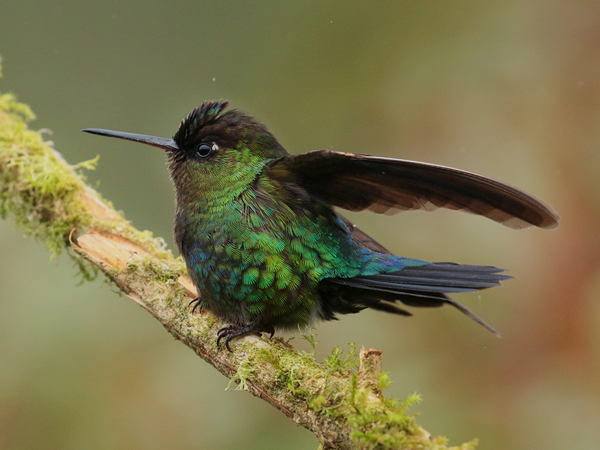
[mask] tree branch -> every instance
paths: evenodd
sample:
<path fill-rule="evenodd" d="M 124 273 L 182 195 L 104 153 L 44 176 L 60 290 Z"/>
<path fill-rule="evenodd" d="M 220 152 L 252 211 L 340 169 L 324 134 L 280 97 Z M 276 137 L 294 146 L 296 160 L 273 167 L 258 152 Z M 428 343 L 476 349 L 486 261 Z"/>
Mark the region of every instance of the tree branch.
<path fill-rule="evenodd" d="M 11 215 L 27 233 L 42 241 L 55 255 L 65 249 L 78 263 L 85 277 L 90 277 L 90 267 L 103 272 L 129 297 L 153 315 L 173 335 L 243 389 L 268 402 L 294 421 L 312 431 L 325 449 L 385 448 L 424 449 L 447 449 L 444 438 L 430 437 L 405 410 L 419 399 L 416 395 L 402 402 L 384 398 L 381 392 L 390 380 L 381 370 L 381 353 L 375 350 L 363 351 L 358 356 L 353 350 L 344 357 L 337 347 L 323 363 L 317 363 L 311 354 L 295 350 L 280 339 L 268 339 L 251 336 L 232 342 L 233 352 L 216 346 L 216 332 L 225 324 L 211 314 L 192 315 L 187 304 L 197 295 L 181 260 L 174 258 L 161 239 L 153 238 L 150 233 L 137 231 L 95 191 L 85 184 L 83 176 L 76 171 L 80 168 L 94 168 L 95 160 L 71 166 L 38 133 L 27 129 L 26 122 L 34 117 L 27 106 L 16 102 L 12 95 L 0 95 L 0 214 L 4 217 Z M 453 449 L 472 449 L 475 444 L 469 443 Z"/>

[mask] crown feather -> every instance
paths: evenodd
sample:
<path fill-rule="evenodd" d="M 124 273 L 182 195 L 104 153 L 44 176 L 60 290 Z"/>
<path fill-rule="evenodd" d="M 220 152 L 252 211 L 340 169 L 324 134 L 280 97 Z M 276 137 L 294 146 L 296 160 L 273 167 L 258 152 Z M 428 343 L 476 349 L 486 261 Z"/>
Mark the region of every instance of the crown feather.
<path fill-rule="evenodd" d="M 178 130 L 173 137 L 173 138 L 180 146 L 190 138 L 196 135 L 200 129 L 207 125 L 214 123 L 220 118 L 220 114 L 228 105 L 230 101 L 222 99 L 217 101 L 212 100 L 203 102 L 201 106 L 198 107 L 188 114 L 187 117 L 182 120 Z"/>

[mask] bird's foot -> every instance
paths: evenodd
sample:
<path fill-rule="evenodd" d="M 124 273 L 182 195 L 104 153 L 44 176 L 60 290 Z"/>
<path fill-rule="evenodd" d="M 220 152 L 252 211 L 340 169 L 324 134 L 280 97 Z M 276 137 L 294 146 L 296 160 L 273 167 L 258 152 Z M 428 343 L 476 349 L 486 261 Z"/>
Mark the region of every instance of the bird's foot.
<path fill-rule="evenodd" d="M 229 345 L 230 341 L 237 338 L 240 338 L 247 335 L 254 334 L 260 335 L 261 332 L 270 333 L 270 337 L 273 337 L 275 331 L 272 326 L 264 326 L 257 323 L 242 326 L 228 325 L 220 329 L 217 334 L 217 346 L 219 345 L 221 340 L 224 339 L 225 345 L 230 352 L 232 351 Z"/>
<path fill-rule="evenodd" d="M 201 300 L 200 297 L 197 297 L 190 301 L 189 305 L 188 303 L 188 308 L 192 306 L 193 305 L 191 312 L 194 313 L 197 308 L 199 309 L 199 313 L 201 313 L 203 311 L 204 307 L 204 305 Z"/>

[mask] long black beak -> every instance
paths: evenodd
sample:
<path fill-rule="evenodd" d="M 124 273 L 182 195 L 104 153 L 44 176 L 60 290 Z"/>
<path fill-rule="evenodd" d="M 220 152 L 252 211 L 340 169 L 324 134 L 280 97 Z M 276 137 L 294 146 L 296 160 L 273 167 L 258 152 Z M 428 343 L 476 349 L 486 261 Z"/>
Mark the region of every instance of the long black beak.
<path fill-rule="evenodd" d="M 93 134 L 123 139 L 142 143 L 163 149 L 167 151 L 180 150 L 174 140 L 147 135 L 123 132 L 92 128 L 84 129 L 81 131 Z"/>

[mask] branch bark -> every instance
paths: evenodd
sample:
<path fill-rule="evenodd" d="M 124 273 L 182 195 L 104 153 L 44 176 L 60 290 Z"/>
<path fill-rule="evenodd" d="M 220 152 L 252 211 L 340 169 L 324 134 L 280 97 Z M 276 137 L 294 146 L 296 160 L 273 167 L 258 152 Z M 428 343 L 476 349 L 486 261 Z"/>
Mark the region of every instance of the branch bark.
<path fill-rule="evenodd" d="M 323 363 L 317 363 L 310 353 L 296 351 L 280 339 L 268 339 L 251 336 L 232 342 L 233 353 L 216 346 L 216 332 L 225 324 L 210 314 L 191 314 L 188 304 L 196 295 L 194 286 L 186 275 L 184 264 L 164 248 L 164 242 L 134 228 L 95 191 L 85 184 L 84 179 L 77 171 L 80 166 L 91 168 L 94 162 L 71 166 L 36 132 L 29 130 L 25 123 L 34 117 L 27 106 L 17 102 L 12 95 L 0 95 L 0 214 L 4 217 L 11 215 L 27 233 L 45 242 L 49 250 L 57 253 L 65 249 L 79 264 L 84 274 L 89 275 L 89 265 L 107 275 L 124 293 L 154 316 L 170 333 L 223 374 L 238 383 L 238 387 L 268 402 L 294 421 L 312 431 L 325 449 L 389 448 L 420 449 L 447 449 L 444 438 L 432 437 L 416 423 L 413 416 L 406 414 L 406 409 L 419 398 L 415 395 L 403 402 L 385 398 L 381 392 L 390 379 L 381 370 L 381 353 L 375 350 L 363 351 L 357 356 L 353 350 L 344 357 L 337 348 Z M 474 447 L 474 442 L 451 448 L 467 450 Z"/>

